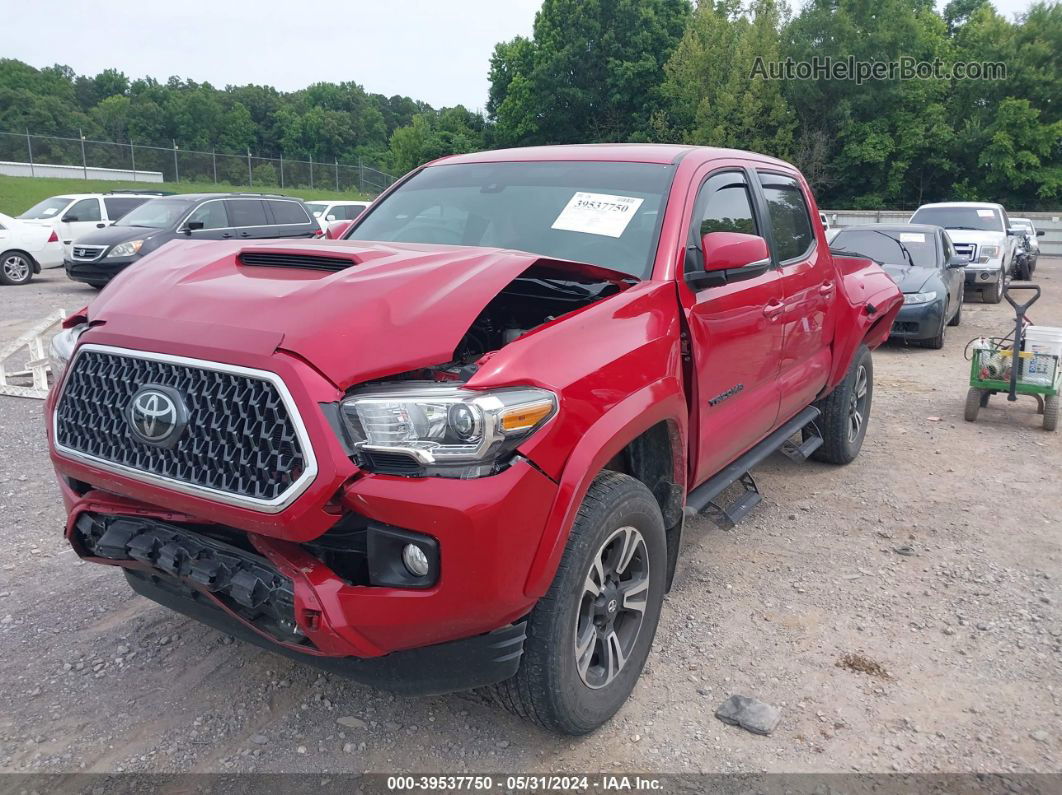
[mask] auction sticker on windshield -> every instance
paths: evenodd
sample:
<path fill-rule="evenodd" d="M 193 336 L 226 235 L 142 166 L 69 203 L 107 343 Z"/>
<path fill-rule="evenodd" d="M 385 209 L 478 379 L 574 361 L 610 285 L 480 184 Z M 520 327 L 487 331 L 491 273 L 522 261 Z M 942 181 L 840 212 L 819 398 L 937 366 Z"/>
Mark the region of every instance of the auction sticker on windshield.
<path fill-rule="evenodd" d="M 576 192 L 553 223 L 551 228 L 561 230 L 608 236 L 616 238 L 620 237 L 643 202 L 640 198 L 585 192 Z"/>
<path fill-rule="evenodd" d="M 922 233 L 900 233 L 900 243 L 922 243 L 926 242 L 926 236 Z"/>

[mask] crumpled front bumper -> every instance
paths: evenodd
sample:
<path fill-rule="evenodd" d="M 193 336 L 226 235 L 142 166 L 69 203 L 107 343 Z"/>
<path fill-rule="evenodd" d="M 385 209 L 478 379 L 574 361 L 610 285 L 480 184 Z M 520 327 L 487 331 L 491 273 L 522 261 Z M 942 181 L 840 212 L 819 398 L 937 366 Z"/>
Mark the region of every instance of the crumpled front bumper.
<path fill-rule="evenodd" d="M 259 640 L 306 658 L 371 658 L 478 637 L 521 621 L 535 604 L 525 593 L 525 585 L 556 491 L 556 484 L 527 462 L 520 459 L 504 471 L 488 478 L 461 480 L 361 475 L 342 489 L 342 509 L 374 522 L 431 537 L 438 543 L 440 572 L 437 581 L 427 589 L 382 587 L 343 578 L 323 562 L 308 545 L 211 524 L 95 490 L 79 496 L 65 479 L 59 481 L 71 506 L 66 535 L 80 556 L 95 562 L 119 566 L 173 586 L 199 594 L 192 600 L 221 614 L 227 623 L 239 625 Z M 255 586 L 244 581 L 238 593 L 211 578 L 218 568 L 211 559 L 198 566 L 159 545 L 142 544 L 139 558 L 118 539 L 100 549 L 98 542 L 86 543 L 82 529 L 92 522 L 126 519 L 191 533 L 194 542 L 204 547 L 203 532 L 253 556 L 256 566 L 266 565 L 278 578 L 290 582 L 290 609 L 253 612 L 261 605 L 241 603 L 238 595 L 252 593 Z M 225 574 L 231 581 L 233 566 Z"/>

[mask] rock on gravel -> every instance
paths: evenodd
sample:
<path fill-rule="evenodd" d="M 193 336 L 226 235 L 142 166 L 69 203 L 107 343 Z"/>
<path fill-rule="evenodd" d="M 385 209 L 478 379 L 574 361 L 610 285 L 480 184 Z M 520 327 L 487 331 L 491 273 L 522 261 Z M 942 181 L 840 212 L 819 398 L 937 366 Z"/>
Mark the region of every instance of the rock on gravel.
<path fill-rule="evenodd" d="M 780 719 L 780 711 L 775 707 L 753 698 L 739 695 L 732 695 L 716 710 L 715 717 L 728 724 L 740 726 L 750 732 L 762 735 L 769 735 L 777 725 Z"/>

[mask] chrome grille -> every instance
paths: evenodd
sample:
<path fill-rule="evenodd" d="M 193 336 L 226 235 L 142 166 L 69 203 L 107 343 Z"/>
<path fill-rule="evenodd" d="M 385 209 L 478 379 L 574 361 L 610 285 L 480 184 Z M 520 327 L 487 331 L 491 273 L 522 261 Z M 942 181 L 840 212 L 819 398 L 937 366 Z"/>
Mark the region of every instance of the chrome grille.
<path fill-rule="evenodd" d="M 107 246 L 74 246 L 72 250 L 73 259 L 80 261 L 90 262 L 100 258 Z"/>
<path fill-rule="evenodd" d="M 976 248 L 975 244 L 969 243 L 954 243 L 952 244 L 956 254 L 970 262 L 974 261 L 976 253 Z"/>
<path fill-rule="evenodd" d="M 303 491 L 316 473 L 316 465 L 303 424 L 281 380 L 275 374 L 201 361 L 88 344 L 77 351 L 54 414 L 56 449 L 149 482 L 159 482 L 169 487 L 267 511 L 281 510 Z M 187 425 L 172 446 L 162 447 L 141 442 L 130 428 L 128 413 L 133 396 L 146 384 L 176 390 L 187 407 Z"/>

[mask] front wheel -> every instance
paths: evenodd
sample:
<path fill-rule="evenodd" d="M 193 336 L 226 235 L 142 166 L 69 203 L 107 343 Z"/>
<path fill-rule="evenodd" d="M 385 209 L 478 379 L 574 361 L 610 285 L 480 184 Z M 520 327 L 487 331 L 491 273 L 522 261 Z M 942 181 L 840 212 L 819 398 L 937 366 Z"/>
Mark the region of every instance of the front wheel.
<path fill-rule="evenodd" d="M 997 279 L 992 287 L 982 292 L 983 301 L 990 303 L 997 304 L 1001 302 L 1004 290 L 1004 270 L 1001 269 Z"/>
<path fill-rule="evenodd" d="M 956 312 L 948 323 L 949 326 L 958 327 L 961 323 L 964 297 L 964 291 L 960 293 Z"/>
<path fill-rule="evenodd" d="M 612 717 L 627 700 L 640 675 L 654 638 L 665 590 L 667 560 L 664 524 L 659 505 L 645 485 L 630 476 L 605 470 L 595 478 L 578 513 L 554 582 L 528 618 L 527 639 L 519 670 L 514 677 L 494 687 L 494 695 L 507 709 L 548 729 L 570 735 L 581 735 L 594 730 Z"/>
<path fill-rule="evenodd" d="M 1059 395 L 1047 395 L 1044 401 L 1043 428 L 1048 431 L 1053 431 L 1057 428 L 1059 413 Z"/>
<path fill-rule="evenodd" d="M 819 422 L 823 443 L 811 456 L 817 460 L 835 464 L 848 464 L 858 456 L 865 436 L 871 407 L 873 387 L 873 370 L 871 352 L 864 344 L 857 351 L 846 377 L 829 395 L 817 404 L 823 414 Z"/>

